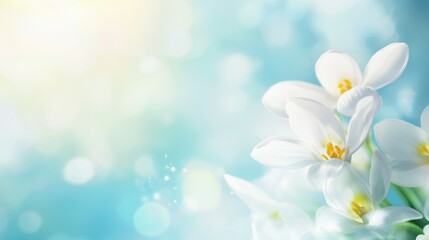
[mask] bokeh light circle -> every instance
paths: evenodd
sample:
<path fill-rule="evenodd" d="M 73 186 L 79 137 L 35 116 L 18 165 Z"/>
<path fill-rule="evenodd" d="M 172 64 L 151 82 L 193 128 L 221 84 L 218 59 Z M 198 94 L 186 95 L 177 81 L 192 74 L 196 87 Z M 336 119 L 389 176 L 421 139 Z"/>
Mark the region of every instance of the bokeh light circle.
<path fill-rule="evenodd" d="M 134 224 L 136 229 L 141 235 L 149 237 L 156 237 L 161 235 L 166 232 L 170 225 L 170 215 L 167 209 L 162 205 L 157 203 L 149 202 L 150 203 L 143 204 L 136 212 L 134 216 Z"/>
<path fill-rule="evenodd" d="M 221 198 L 222 192 L 221 186 L 218 179 L 215 174 L 211 171 L 207 169 L 192 169 L 187 173 L 182 186 L 183 203 L 187 210 L 192 211 L 203 211 L 213 209 L 217 205 Z"/>
<path fill-rule="evenodd" d="M 37 232 L 40 228 L 42 224 L 42 219 L 38 213 L 33 211 L 27 211 L 20 215 L 18 222 L 19 228 L 24 232 L 29 233 L 33 233 Z"/>
<path fill-rule="evenodd" d="M 87 182 L 93 178 L 94 174 L 94 168 L 93 164 L 90 160 L 83 158 L 76 158 L 69 161 L 64 168 L 63 175 L 65 180 L 69 183 L 77 185 L 83 184 Z"/>

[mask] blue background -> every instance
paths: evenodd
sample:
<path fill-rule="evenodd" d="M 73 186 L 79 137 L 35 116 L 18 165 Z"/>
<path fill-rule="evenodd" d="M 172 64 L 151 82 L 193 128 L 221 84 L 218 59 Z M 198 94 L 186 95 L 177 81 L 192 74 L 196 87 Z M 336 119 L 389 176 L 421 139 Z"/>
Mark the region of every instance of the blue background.
<path fill-rule="evenodd" d="M 201 0 L 105 1 L 2 1 L 0 25 L 0 239 L 88 240 L 93 239 L 141 239 L 226 240 L 249 239 L 251 235 L 249 210 L 229 191 L 221 175 L 227 173 L 251 180 L 260 176 L 267 170 L 249 157 L 250 150 L 262 140 L 288 131 L 285 122 L 265 110 L 260 101 L 262 94 L 273 84 L 282 80 L 304 80 L 318 85 L 313 66 L 318 57 L 329 49 L 340 50 L 353 56 L 362 68 L 376 51 L 392 42 L 407 42 L 410 50 L 409 63 L 402 76 L 394 83 L 380 90 L 384 104 L 374 122 L 388 118 L 399 118 L 418 125 L 421 112 L 428 103 L 429 3 L 425 1 L 262 0 L 206 1 Z M 156 203 L 153 211 L 141 207 Z M 399 201 L 391 196 L 393 202 Z"/>

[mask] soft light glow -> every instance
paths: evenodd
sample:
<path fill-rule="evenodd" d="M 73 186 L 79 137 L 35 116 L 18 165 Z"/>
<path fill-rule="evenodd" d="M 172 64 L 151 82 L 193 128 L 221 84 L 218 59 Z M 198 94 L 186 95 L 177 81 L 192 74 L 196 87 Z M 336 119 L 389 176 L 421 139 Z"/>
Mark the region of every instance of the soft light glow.
<path fill-rule="evenodd" d="M 33 211 L 27 211 L 20 215 L 18 222 L 18 224 L 21 230 L 26 233 L 33 233 L 37 232 L 40 228 L 42 224 L 42 219 L 38 213 Z"/>
<path fill-rule="evenodd" d="M 219 70 L 220 77 L 222 81 L 231 86 L 240 86 L 246 83 L 252 76 L 254 72 L 254 65 L 251 59 L 247 56 L 241 53 L 231 53 L 223 58 L 220 63 Z"/>
<path fill-rule="evenodd" d="M 148 237 L 155 237 L 160 236 L 166 232 L 170 225 L 170 214 L 166 208 L 162 205 L 157 203 L 150 202 L 141 206 L 136 212 L 134 216 L 134 224 L 138 232 L 142 235 Z"/>
<path fill-rule="evenodd" d="M 211 171 L 207 169 L 198 169 L 190 169 L 186 175 L 182 187 L 182 192 L 184 203 L 184 205 L 188 211 L 198 211 L 209 210 L 215 207 L 218 203 L 221 197 L 222 190 L 218 179 L 215 174 Z"/>
<path fill-rule="evenodd" d="M 64 178 L 67 182 L 75 185 L 79 185 L 84 184 L 91 180 L 93 178 L 95 170 L 94 169 L 93 163 L 89 160 L 85 158 L 76 158 L 69 161 L 64 168 L 63 173 Z"/>
<path fill-rule="evenodd" d="M 155 177 L 157 174 L 155 167 L 154 162 L 151 156 L 149 155 L 145 155 L 136 160 L 134 165 L 135 171 L 140 177 L 148 178 L 151 177 Z"/>

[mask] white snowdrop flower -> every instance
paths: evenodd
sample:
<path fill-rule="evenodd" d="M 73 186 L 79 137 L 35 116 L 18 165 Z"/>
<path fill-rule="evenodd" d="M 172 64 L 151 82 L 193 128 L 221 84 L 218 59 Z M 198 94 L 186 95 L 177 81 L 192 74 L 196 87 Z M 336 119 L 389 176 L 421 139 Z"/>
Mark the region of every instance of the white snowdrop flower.
<path fill-rule="evenodd" d="M 338 160 L 342 160 L 350 162 L 352 154 L 359 149 L 367 136 L 375 113 L 379 106 L 374 101 L 372 97 L 365 97 L 358 105 L 355 113 L 351 119 L 348 127 L 347 134 L 345 134 L 341 123 L 327 107 L 320 103 L 309 99 L 297 98 L 289 98 L 286 110 L 289 117 L 290 126 L 297 137 L 297 139 L 286 137 L 275 137 L 264 141 L 254 148 L 251 155 L 254 159 L 263 164 L 268 166 L 278 168 L 297 169 L 310 166 L 308 173 L 309 180 L 314 184 L 320 187 L 323 182 L 323 177 L 330 168 L 338 164 Z"/>
<path fill-rule="evenodd" d="M 316 215 L 316 225 L 328 232 L 335 232 L 349 234 L 357 233 L 364 234 L 369 234 L 377 232 L 382 235 L 390 230 L 390 228 L 396 224 L 403 222 L 422 218 L 421 214 L 412 208 L 399 206 L 389 206 L 381 209 L 380 204 L 386 196 L 390 185 L 390 172 L 387 161 L 381 153 L 376 151 L 373 156 L 370 174 L 369 181 L 354 169 L 345 161 L 343 167 L 325 181 L 324 194 L 328 207 L 323 207 L 319 209 Z"/>
<path fill-rule="evenodd" d="M 385 153 L 391 157 L 392 178 L 392 182 L 398 185 L 408 187 L 423 187 L 428 183 L 429 179 L 429 106 L 427 106 L 421 114 L 421 128 L 401 120 L 384 120 L 375 125 L 374 129 L 377 142 Z"/>
<path fill-rule="evenodd" d="M 274 200 L 254 185 L 246 181 L 229 175 L 225 175 L 226 182 L 234 192 L 249 208 L 252 212 L 252 218 L 253 240 L 261 240 L 274 239 L 278 240 L 287 239 L 302 239 L 300 237 L 314 229 L 314 224 L 308 215 L 303 211 L 297 207 L 291 204 L 278 202 Z"/>
<path fill-rule="evenodd" d="M 350 116 L 354 113 L 357 104 L 361 98 L 370 95 L 378 95 L 374 90 L 389 84 L 396 80 L 402 73 L 408 63 L 409 52 L 407 44 L 403 43 L 392 43 L 375 53 L 369 61 L 365 69 L 363 75 L 355 60 L 347 54 L 332 50 L 327 51 L 318 60 L 315 66 L 316 75 L 322 87 L 302 81 L 282 81 L 272 86 L 263 96 L 262 101 L 268 110 L 282 117 L 289 117 L 285 109 L 288 98 L 293 97 L 297 97 L 308 98 L 320 102 L 331 109 L 337 108 L 340 113 Z"/>

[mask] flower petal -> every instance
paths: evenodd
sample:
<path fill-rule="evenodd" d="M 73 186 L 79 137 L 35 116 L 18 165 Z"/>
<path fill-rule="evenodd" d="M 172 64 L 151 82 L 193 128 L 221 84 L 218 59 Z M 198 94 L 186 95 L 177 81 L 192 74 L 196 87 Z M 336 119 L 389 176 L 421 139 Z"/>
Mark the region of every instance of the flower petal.
<path fill-rule="evenodd" d="M 366 179 L 356 170 L 347 162 L 344 162 L 344 165 L 336 171 L 331 171 L 330 177 L 327 178 L 323 191 L 327 205 L 346 216 L 353 218 L 350 213 L 351 202 L 358 196 L 365 196 L 369 199 L 371 196 L 368 184 Z"/>
<path fill-rule="evenodd" d="M 346 140 L 346 144 L 348 148 L 348 155 L 350 156 L 359 149 L 364 141 L 367 137 L 374 117 L 375 113 L 378 108 L 377 104 L 374 103 L 374 99 L 371 95 L 360 100 L 357 105 L 355 114 L 353 115 L 351 119 L 348 127 L 348 131 Z"/>
<path fill-rule="evenodd" d="M 341 125 L 330 110 L 322 104 L 308 99 L 298 98 L 290 98 L 286 108 L 286 110 L 289 116 L 289 122 L 292 129 L 296 135 L 300 140 L 305 142 L 315 149 L 324 149 L 328 141 L 335 140 L 337 145 L 345 145 L 345 139 L 343 130 Z M 318 157 L 323 160 L 322 156 Z"/>
<path fill-rule="evenodd" d="M 338 171 L 342 168 L 345 163 L 344 161 L 335 159 L 332 159 L 325 162 L 317 163 L 316 163 L 310 166 L 307 173 L 307 178 L 312 185 L 314 187 L 319 190 L 323 189 L 326 182 L 327 177 L 331 176 L 334 173 Z"/>
<path fill-rule="evenodd" d="M 316 75 L 320 82 L 323 87 L 333 96 L 339 97 L 348 88 L 355 87 L 361 83 L 362 75 L 359 67 L 355 60 L 348 55 L 337 51 L 330 50 L 322 55 L 318 60 L 315 66 Z M 340 85 L 348 81 L 351 86 L 342 89 Z"/>
<path fill-rule="evenodd" d="M 380 96 L 373 88 L 366 86 L 357 86 L 348 91 L 341 95 L 342 96 L 338 99 L 337 106 L 337 110 L 342 114 L 348 116 L 352 116 L 356 111 L 357 106 L 360 101 L 361 100 L 366 97 L 372 97 L 372 101 L 373 107 L 376 111 L 380 108 L 382 104 L 382 100 Z"/>
<path fill-rule="evenodd" d="M 390 168 L 389 168 L 387 160 L 384 155 L 380 152 L 376 150 L 373 156 L 370 173 L 370 185 L 373 202 L 374 205 L 377 206 L 381 203 L 388 193 L 391 180 Z"/>
<path fill-rule="evenodd" d="M 224 177 L 229 186 L 234 192 L 251 210 L 253 214 L 260 215 L 265 215 L 271 211 L 275 210 L 277 203 L 272 199 L 264 192 L 251 183 L 239 178 L 228 175 L 224 175 Z"/>
<path fill-rule="evenodd" d="M 383 151 L 395 159 L 409 159 L 409 161 L 419 161 L 421 157 L 418 151 L 421 144 L 427 142 L 427 136 L 426 132 L 422 129 L 409 123 L 405 122 L 401 120 L 384 120 L 374 126 L 374 130 L 377 141 Z"/>
<path fill-rule="evenodd" d="M 338 212 L 331 208 L 327 207 L 322 207 L 317 211 L 316 216 L 316 225 L 321 228 L 325 231 L 330 232 L 345 233 L 347 234 L 354 233 L 363 229 L 365 225 L 352 220 L 344 216 Z"/>
<path fill-rule="evenodd" d="M 429 180 L 429 165 L 425 165 L 418 167 L 408 170 L 404 170 L 392 169 L 392 182 L 398 185 L 406 187 L 422 187 L 426 186 Z"/>
<path fill-rule="evenodd" d="M 312 99 L 321 103 L 328 107 L 329 109 L 333 109 L 336 103 L 336 99 L 326 92 L 322 87 L 302 81 L 288 80 L 290 81 L 283 81 L 275 84 L 268 89 L 264 95 L 262 99 L 263 104 L 268 110 L 281 117 L 288 117 L 285 109 L 286 105 L 287 99 L 291 97 L 299 97 Z"/>
<path fill-rule="evenodd" d="M 429 106 L 427 106 L 423 111 L 421 115 L 421 127 L 427 132 L 425 133 L 429 133 Z"/>
<path fill-rule="evenodd" d="M 413 209 L 408 207 L 396 206 L 388 206 L 390 207 L 383 208 L 372 212 L 366 216 L 368 219 L 368 224 L 373 227 L 378 228 L 387 228 L 394 225 L 399 223 L 422 218 L 422 215 L 417 211 Z"/>
<path fill-rule="evenodd" d="M 276 213 L 280 214 L 280 218 L 268 216 L 254 220 L 252 225 L 253 235 L 256 239 L 262 240 L 271 239 L 275 240 L 292 239 L 298 239 L 302 234 L 310 231 L 314 229 L 314 225 L 313 222 L 307 214 L 303 211 L 297 207 L 291 204 L 285 203 L 280 203 L 276 212 Z"/>
<path fill-rule="evenodd" d="M 404 43 L 392 43 L 375 53 L 370 60 L 367 65 L 364 74 L 364 84 L 372 87 L 376 89 L 380 88 L 394 81 L 401 75 L 407 64 L 409 55 L 408 45 Z"/>
<path fill-rule="evenodd" d="M 252 151 L 251 155 L 254 159 L 262 164 L 270 167 L 294 169 L 301 168 L 308 166 L 316 162 L 315 158 L 312 153 L 307 150 L 299 141 L 293 139 L 282 137 L 276 137 L 264 141 L 257 145 Z"/>

